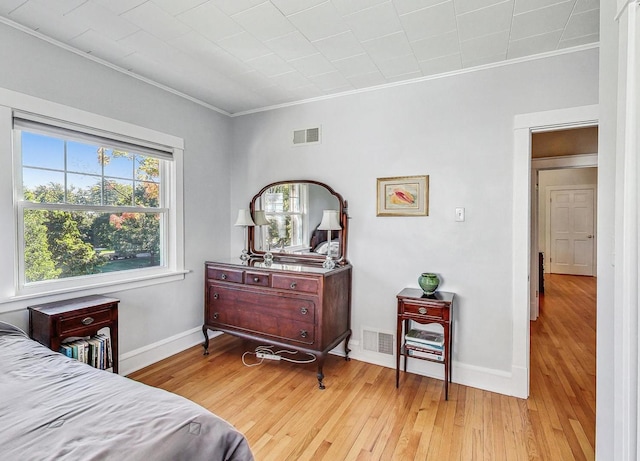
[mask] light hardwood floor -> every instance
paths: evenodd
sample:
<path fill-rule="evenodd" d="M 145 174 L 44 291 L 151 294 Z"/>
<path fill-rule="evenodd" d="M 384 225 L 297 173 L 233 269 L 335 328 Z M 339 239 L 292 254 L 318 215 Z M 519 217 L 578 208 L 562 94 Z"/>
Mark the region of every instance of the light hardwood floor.
<path fill-rule="evenodd" d="M 131 378 L 180 394 L 204 406 L 233 424 L 246 435 L 257 460 L 439 460 L 594 460 L 595 426 L 595 278 L 570 276 L 546 275 L 546 288 L 539 319 L 531 324 L 531 390 L 529 399 L 523 400 L 456 384 L 450 387 L 449 401 L 444 401 L 442 381 L 412 374 L 403 375 L 400 389 L 395 389 L 395 370 L 354 360 L 348 361 L 331 355 L 325 366 L 326 391 L 317 390 L 314 365 L 295 365 L 282 362 L 271 362 L 247 369 L 240 359 L 244 350 L 253 350 L 253 345 L 227 335 L 214 339 L 210 347 L 211 355 L 204 357 L 200 345 L 132 374 Z"/>

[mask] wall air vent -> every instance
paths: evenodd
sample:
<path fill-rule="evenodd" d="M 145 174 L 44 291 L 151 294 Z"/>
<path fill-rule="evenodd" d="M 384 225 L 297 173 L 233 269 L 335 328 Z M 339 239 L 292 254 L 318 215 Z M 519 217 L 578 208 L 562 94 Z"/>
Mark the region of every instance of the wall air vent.
<path fill-rule="evenodd" d="M 362 329 L 363 347 L 364 350 L 390 355 L 394 355 L 394 335 L 390 333 L 386 333 L 372 330 Z"/>
<path fill-rule="evenodd" d="M 293 131 L 293 145 L 298 145 L 313 144 L 320 143 L 320 127 L 297 130 Z"/>

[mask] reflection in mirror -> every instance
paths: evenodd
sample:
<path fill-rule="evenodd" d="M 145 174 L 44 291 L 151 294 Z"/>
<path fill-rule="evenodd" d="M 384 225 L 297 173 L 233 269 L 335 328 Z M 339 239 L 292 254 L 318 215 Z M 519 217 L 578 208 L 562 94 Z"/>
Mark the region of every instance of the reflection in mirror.
<path fill-rule="evenodd" d="M 327 232 L 318 229 L 322 220 L 324 210 L 335 210 L 340 216 L 339 220 L 346 222 L 346 207 L 341 196 L 325 185 L 312 181 L 286 181 L 266 186 L 262 191 L 255 196 L 251 204 L 252 214 L 263 224 L 257 224 L 250 236 L 250 246 L 255 255 L 265 255 L 268 260 L 271 253 L 277 256 L 299 257 L 315 259 L 325 259 L 329 250 L 338 261 L 345 256 L 343 237 L 347 233 L 342 230 L 332 232 L 332 245 L 327 244 Z"/>

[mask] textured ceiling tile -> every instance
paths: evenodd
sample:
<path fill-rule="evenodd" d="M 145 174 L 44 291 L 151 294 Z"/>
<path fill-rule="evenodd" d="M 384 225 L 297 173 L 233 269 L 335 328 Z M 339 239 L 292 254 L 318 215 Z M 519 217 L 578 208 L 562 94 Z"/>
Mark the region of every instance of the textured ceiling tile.
<path fill-rule="evenodd" d="M 380 71 L 388 80 L 398 76 L 418 72 L 422 72 L 414 55 L 412 53 L 411 55 L 401 56 L 382 62 L 378 62 L 377 65 Z"/>
<path fill-rule="evenodd" d="M 367 54 L 359 54 L 361 55 L 351 56 L 343 59 L 332 61 L 333 66 L 340 71 L 342 75 L 348 78 L 357 75 L 372 73 L 378 71 L 378 68 Z"/>
<path fill-rule="evenodd" d="M 557 30 L 563 29 L 567 23 L 573 7 L 573 2 L 565 2 L 559 4 L 525 13 L 516 15 L 513 17 L 511 39 L 516 40 L 527 37 L 551 32 Z"/>
<path fill-rule="evenodd" d="M 179 2 L 174 0 L 152 0 L 152 2 L 173 16 L 179 15 L 179 14 L 189 10 L 206 2 L 208 0 L 180 0 Z"/>
<path fill-rule="evenodd" d="M 271 52 L 265 45 L 247 32 L 242 32 L 242 33 L 231 36 L 217 41 L 219 46 L 238 58 L 244 61 L 246 61 L 270 54 Z"/>
<path fill-rule="evenodd" d="M 328 0 L 271 0 L 272 3 L 286 15 L 290 15 L 313 7 L 325 2 Z M 236 1 L 234 0 L 226 0 L 229 1 Z"/>
<path fill-rule="evenodd" d="M 348 15 L 361 10 L 367 9 L 382 3 L 389 2 L 389 0 L 331 0 L 334 5 L 340 14 L 344 15 Z"/>
<path fill-rule="evenodd" d="M 312 45 L 310 41 L 299 32 L 297 31 L 265 42 L 267 47 L 287 61 L 318 53 L 318 49 Z"/>
<path fill-rule="evenodd" d="M 481 9 L 495 5 L 510 0 L 454 0 L 457 15 L 458 14 L 462 14 Z M 551 0 L 554 1 L 559 1 L 557 0 Z"/>
<path fill-rule="evenodd" d="M 122 46 L 135 50 L 136 55 L 141 55 L 161 63 L 169 62 L 176 50 L 156 37 L 143 30 L 140 30 L 119 41 Z M 171 67 L 176 67 L 175 65 Z"/>
<path fill-rule="evenodd" d="M 313 42 L 313 45 L 328 59 L 332 61 L 363 53 L 364 49 L 361 44 L 351 31 L 349 31 L 344 33 Z"/>
<path fill-rule="evenodd" d="M 282 36 L 294 31 L 294 27 L 275 6 L 268 1 L 259 5 L 232 16 L 232 18 L 253 35 L 260 40 L 267 40 Z"/>
<path fill-rule="evenodd" d="M 288 73 L 275 76 L 270 79 L 281 87 L 293 89 L 306 86 L 311 85 L 310 79 L 308 79 L 298 71 L 293 71 Z"/>
<path fill-rule="evenodd" d="M 215 6 L 226 14 L 230 16 L 258 5 L 264 2 L 266 0 L 210 0 Z M 176 0 L 166 0 L 171 1 L 178 3 Z"/>
<path fill-rule="evenodd" d="M 191 30 L 188 26 L 176 19 L 168 13 L 152 2 L 147 2 L 120 15 L 142 29 L 160 38 L 171 39 L 184 35 Z"/>
<path fill-rule="evenodd" d="M 599 41 L 599 33 L 597 34 L 589 35 L 566 40 L 561 40 L 558 45 L 558 49 L 566 48 L 583 45 L 593 43 Z"/>
<path fill-rule="evenodd" d="M 514 15 L 516 15 L 540 9 L 544 8 L 561 3 L 570 3 L 572 7 L 576 2 L 576 0 L 515 0 Z"/>
<path fill-rule="evenodd" d="M 248 61 L 247 64 L 251 66 L 261 73 L 268 77 L 286 73 L 294 70 L 293 67 L 276 54 L 273 53 L 268 55 L 264 56 Z"/>
<path fill-rule="evenodd" d="M 253 70 L 250 72 L 236 75 L 234 78 L 239 84 L 244 86 L 248 88 L 252 91 L 257 91 L 276 85 L 273 81 L 257 71 Z"/>
<path fill-rule="evenodd" d="M 480 10 L 458 15 L 459 36 L 461 41 L 469 40 L 474 38 L 492 34 L 507 30 L 511 27 L 513 4 L 513 0 L 501 3 Z"/>
<path fill-rule="evenodd" d="M 210 40 L 215 42 L 226 37 L 242 32 L 243 30 L 235 21 L 212 4 L 213 3 L 207 2 L 178 15 L 177 18 L 197 31 Z"/>
<path fill-rule="evenodd" d="M 418 71 L 405 74 L 398 75 L 387 79 L 389 83 L 407 81 L 423 77 L 423 73 L 419 70 Z"/>
<path fill-rule="evenodd" d="M 406 55 L 412 53 L 412 49 L 404 33 L 400 32 L 364 42 L 363 41 L 363 46 L 374 61 L 382 61 L 390 59 L 394 57 Z"/>
<path fill-rule="evenodd" d="M 16 22 L 53 38 L 64 42 L 85 32 L 90 28 L 87 25 L 76 22 L 64 16 L 60 16 L 58 21 L 50 21 L 54 14 L 47 5 L 42 5 L 31 2 L 27 2 L 18 8 L 14 9 L 8 17 L 12 20 Z"/>
<path fill-rule="evenodd" d="M 0 14 L 7 15 L 12 11 L 17 8 L 24 4 L 28 0 L 4 0 L 0 2 Z"/>
<path fill-rule="evenodd" d="M 354 88 L 361 89 L 385 84 L 387 81 L 384 77 L 379 71 L 375 71 L 367 74 L 363 74 L 350 77 L 347 78 Z"/>
<path fill-rule="evenodd" d="M 101 6 L 108 9 L 114 13 L 119 15 L 131 9 L 136 7 L 141 4 L 146 2 L 148 0 L 89 0 L 93 3 L 99 4 Z"/>
<path fill-rule="evenodd" d="M 596 9 L 599 9 L 600 0 L 577 0 L 575 7 L 574 6 L 573 14 L 584 12 Z"/>
<path fill-rule="evenodd" d="M 445 0 L 393 0 L 393 2 L 397 11 L 400 15 L 412 12 L 421 9 L 431 7 L 443 2 Z"/>
<path fill-rule="evenodd" d="M 458 70 L 462 68 L 461 58 L 460 54 L 453 54 L 455 55 L 444 56 L 429 60 L 421 61 L 419 63 L 421 69 L 424 75 L 431 75 Z"/>
<path fill-rule="evenodd" d="M 499 55 L 487 56 L 475 59 L 466 60 L 462 58 L 462 63 L 464 68 L 470 68 L 484 65 L 502 61 L 505 59 L 504 54 L 497 54 Z"/>
<path fill-rule="evenodd" d="M 119 64 L 123 58 L 134 52 L 134 49 L 121 42 L 114 41 L 92 30 L 88 30 L 82 34 L 69 41 L 69 43 L 76 48 L 91 54 L 108 62 Z"/>
<path fill-rule="evenodd" d="M 457 27 L 454 7 L 452 1 L 448 1 L 432 7 L 419 10 L 400 16 L 400 19 L 404 27 L 405 33 L 410 41 L 418 40 L 432 36 L 440 35 L 455 30 Z"/>
<path fill-rule="evenodd" d="M 287 17 L 300 31 L 310 42 L 348 31 L 348 27 L 336 10 L 332 3 L 326 2 L 312 8 L 294 14 Z"/>
<path fill-rule="evenodd" d="M 563 31 L 556 31 L 549 33 L 512 41 L 509 44 L 507 58 L 512 59 L 530 55 L 533 55 L 550 51 L 555 50 L 558 46 Z"/>
<path fill-rule="evenodd" d="M 47 6 L 52 13 L 64 15 L 86 2 L 86 0 L 58 0 L 54 1 L 40 0 L 30 0 L 31 2 L 41 6 Z M 20 4 L 26 2 L 23 0 Z M 15 2 L 9 2 L 11 4 Z"/>
<path fill-rule="evenodd" d="M 319 88 L 324 91 L 335 91 L 339 90 L 341 91 L 345 91 L 352 87 L 348 80 L 345 79 L 339 72 L 335 71 L 336 72 L 332 72 L 311 77 L 310 76 L 310 80 Z"/>
<path fill-rule="evenodd" d="M 488 35 L 465 41 L 460 42 L 460 48 L 463 61 L 467 61 L 481 58 L 486 56 L 503 55 L 502 59 L 506 59 L 509 37 L 509 31 L 507 30 L 494 34 Z"/>
<path fill-rule="evenodd" d="M 344 17 L 345 20 L 355 35 L 359 40 L 364 41 L 401 31 L 402 27 L 395 9 L 390 2 L 386 2 L 377 5 Z"/>
<path fill-rule="evenodd" d="M 335 72 L 335 67 L 322 55 L 318 53 L 314 55 L 290 61 L 288 62 L 301 73 L 307 77 L 326 73 Z"/>
<path fill-rule="evenodd" d="M 585 12 L 571 15 L 565 29 L 562 40 L 567 40 L 598 33 L 599 29 L 599 10 L 591 10 Z"/>
<path fill-rule="evenodd" d="M 411 42 L 411 46 L 418 61 L 428 60 L 443 56 L 444 56 L 460 53 L 460 48 L 457 31 L 453 31 L 445 34 L 439 35 L 416 41 Z"/>
<path fill-rule="evenodd" d="M 103 34 L 114 40 L 118 40 L 131 34 L 140 28 L 109 10 L 95 3 L 87 2 L 65 15 L 66 18 L 73 21 L 78 24 L 83 24 L 99 33 Z"/>

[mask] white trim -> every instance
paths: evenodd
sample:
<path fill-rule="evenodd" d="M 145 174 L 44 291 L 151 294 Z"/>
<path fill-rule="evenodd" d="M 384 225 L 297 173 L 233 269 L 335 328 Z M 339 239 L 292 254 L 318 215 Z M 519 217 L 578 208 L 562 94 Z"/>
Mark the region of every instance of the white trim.
<path fill-rule="evenodd" d="M 534 170 L 559 169 L 577 168 L 598 167 L 598 153 L 591 154 L 573 155 L 532 159 L 532 166 Z"/>
<path fill-rule="evenodd" d="M 531 229 L 531 172 L 532 168 L 531 155 L 531 133 L 535 131 L 547 131 L 560 127 L 574 127 L 596 125 L 598 121 L 598 105 L 592 105 L 573 108 L 518 115 L 514 119 L 514 157 L 513 192 L 512 297 L 513 344 L 512 359 L 512 388 L 510 394 L 525 397 L 529 396 L 530 340 L 529 326 L 531 299 L 531 284 L 538 279 L 531 272 L 532 260 Z"/>

